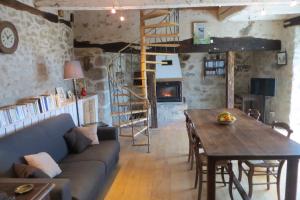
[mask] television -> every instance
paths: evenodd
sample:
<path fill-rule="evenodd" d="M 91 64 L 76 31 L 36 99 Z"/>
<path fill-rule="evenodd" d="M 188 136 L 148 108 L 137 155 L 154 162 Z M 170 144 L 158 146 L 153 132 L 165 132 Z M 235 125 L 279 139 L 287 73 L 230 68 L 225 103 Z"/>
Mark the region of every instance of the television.
<path fill-rule="evenodd" d="M 251 94 L 257 95 L 270 96 L 275 96 L 275 79 L 273 78 L 251 78 Z"/>

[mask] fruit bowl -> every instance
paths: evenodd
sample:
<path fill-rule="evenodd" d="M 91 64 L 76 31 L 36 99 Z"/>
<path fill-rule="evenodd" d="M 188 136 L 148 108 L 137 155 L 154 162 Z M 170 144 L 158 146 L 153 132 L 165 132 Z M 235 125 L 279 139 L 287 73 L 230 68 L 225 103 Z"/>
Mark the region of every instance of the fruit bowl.
<path fill-rule="evenodd" d="M 236 121 L 236 117 L 230 113 L 228 112 L 223 112 L 219 114 L 217 120 L 218 123 L 224 125 L 228 125 L 232 124 Z"/>

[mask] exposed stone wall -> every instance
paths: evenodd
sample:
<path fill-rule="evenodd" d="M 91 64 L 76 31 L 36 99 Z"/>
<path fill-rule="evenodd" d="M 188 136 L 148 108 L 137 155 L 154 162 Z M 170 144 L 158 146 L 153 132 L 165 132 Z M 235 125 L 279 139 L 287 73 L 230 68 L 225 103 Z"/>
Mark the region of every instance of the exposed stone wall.
<path fill-rule="evenodd" d="M 282 29 L 282 33 L 285 37 L 282 38 L 283 49 L 287 49 L 288 59 L 288 64 L 285 66 L 277 66 L 277 52 L 271 51 L 245 52 L 241 52 L 237 53 L 237 59 L 236 61 L 237 65 L 249 65 L 247 69 L 240 71 L 235 70 L 235 92 L 239 94 L 246 94 L 250 92 L 250 78 L 275 78 L 276 84 L 275 97 L 267 97 L 265 107 L 266 121 L 270 123 L 274 120 L 283 121 L 289 123 L 290 121 L 289 117 L 291 109 L 291 96 L 292 92 L 293 70 L 295 66 L 294 61 L 294 34 L 292 29 Z"/>
<path fill-rule="evenodd" d="M 114 42 L 132 42 L 136 40 L 139 41 L 139 10 L 131 10 L 122 13 L 126 18 L 125 22 L 120 22 L 119 18 L 120 14 L 113 15 L 108 11 L 78 11 L 74 12 L 75 19 L 74 34 L 76 40 L 81 41 L 88 41 L 92 43 L 98 43 L 100 44 Z M 269 39 L 280 39 L 281 37 L 282 21 L 261 21 L 249 22 L 245 21 L 241 22 L 219 21 L 216 16 L 216 12 L 191 9 L 182 9 L 180 12 L 179 24 L 180 32 L 180 40 L 192 38 L 192 22 L 203 21 L 207 22 L 206 27 L 211 36 L 218 37 L 239 37 L 248 36 L 259 37 Z"/>
<path fill-rule="evenodd" d="M 63 24 L 58 24 L 50 22 L 40 17 L 22 11 L 22 12 L 8 7 L 0 6 L 0 20 L 6 20 L 12 22 L 17 28 L 19 36 L 19 45 L 17 51 L 13 54 L 0 54 L 0 91 L 0 106 L 2 106 L 15 103 L 15 101 L 21 98 L 37 95 L 48 92 L 55 93 L 55 87 L 64 87 L 66 90 L 71 88 L 71 82 L 63 80 L 63 66 L 65 61 L 70 59 L 70 55 L 72 54 L 73 40 L 72 30 Z M 29 0 L 26 2 L 30 4 Z"/>
<path fill-rule="evenodd" d="M 218 108 L 225 107 L 226 83 L 225 78 L 221 77 L 204 77 L 203 67 L 203 63 L 204 57 L 209 54 L 203 53 L 192 53 L 190 54 L 180 54 L 181 65 L 183 76 L 183 96 L 186 100 L 187 104 L 189 108 Z"/>
<path fill-rule="evenodd" d="M 112 125 L 112 118 L 110 114 L 110 103 L 109 86 L 107 72 L 108 74 L 108 66 L 111 59 L 110 54 L 106 54 L 101 51 L 103 50 L 92 48 L 85 49 L 75 49 L 75 53 L 76 57 L 80 60 L 83 68 L 88 93 L 94 93 L 98 95 L 99 107 L 99 120 Z"/>
<path fill-rule="evenodd" d="M 184 40 L 192 37 L 192 22 L 202 21 L 206 21 L 206 28 L 213 37 L 244 37 L 249 36 L 270 39 L 279 39 L 283 41 L 283 49 L 287 49 L 289 57 L 293 51 L 293 47 L 289 45 L 292 41 L 293 36 L 289 34 L 289 31 L 284 29 L 282 21 L 261 21 L 249 22 L 245 21 L 241 22 L 218 21 L 215 13 L 211 11 L 207 11 L 191 9 L 180 10 L 180 40 Z M 237 63 L 247 67 L 243 71 L 237 72 L 235 78 L 235 89 L 237 93 L 249 93 L 250 78 L 256 76 L 263 76 L 275 77 L 277 80 L 277 91 L 278 98 L 269 99 L 267 104 L 270 105 L 267 112 L 274 111 L 276 120 L 288 121 L 290 108 L 290 95 L 287 93 L 291 91 L 292 69 L 291 62 L 285 67 L 280 67 L 275 66 L 276 60 L 276 52 L 237 52 Z M 75 38 L 79 41 L 89 41 L 92 43 L 127 42 L 131 42 L 139 38 L 139 11 L 129 11 L 124 13 L 126 21 L 121 23 L 117 15 L 113 16 L 108 11 L 96 12 L 75 12 Z M 181 55 L 182 68 L 184 77 L 183 88 L 183 95 L 186 99 L 187 104 L 191 108 L 216 108 L 225 106 L 225 79 L 213 77 L 203 79 L 203 57 L 207 54 L 198 53 Z M 283 98 L 281 94 L 285 94 Z"/>

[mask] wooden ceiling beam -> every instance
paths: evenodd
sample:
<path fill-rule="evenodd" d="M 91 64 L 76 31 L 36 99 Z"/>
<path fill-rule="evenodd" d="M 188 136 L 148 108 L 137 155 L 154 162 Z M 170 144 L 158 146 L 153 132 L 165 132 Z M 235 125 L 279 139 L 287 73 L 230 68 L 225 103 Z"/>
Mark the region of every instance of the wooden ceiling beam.
<path fill-rule="evenodd" d="M 55 8 L 63 10 L 110 10 L 113 6 L 117 9 L 151 9 L 174 8 L 190 8 L 205 7 L 226 6 L 224 7 L 233 6 L 237 6 L 260 5 L 287 5 L 291 2 L 284 0 L 259 0 L 261 1 L 253 0 L 201 0 L 203 1 L 195 0 L 184 1 L 180 0 L 166 0 L 162 1 L 152 0 L 142 0 L 120 1 L 115 1 L 115 5 L 113 5 L 113 1 L 109 0 L 56 0 L 35 0 L 35 6 L 42 8 Z"/>
<path fill-rule="evenodd" d="M 248 6 L 232 6 L 230 7 L 220 7 L 218 11 L 218 18 L 221 22 L 222 21 L 234 15 L 239 13 L 239 12 L 243 10 Z"/>

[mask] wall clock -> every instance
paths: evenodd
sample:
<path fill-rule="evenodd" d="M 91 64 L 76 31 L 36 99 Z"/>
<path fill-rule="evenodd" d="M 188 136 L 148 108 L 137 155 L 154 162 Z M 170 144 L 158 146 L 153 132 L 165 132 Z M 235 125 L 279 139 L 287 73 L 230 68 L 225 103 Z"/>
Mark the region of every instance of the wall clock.
<path fill-rule="evenodd" d="M 0 21 L 0 52 L 2 53 L 11 54 L 15 52 L 18 46 L 19 39 L 18 37 L 18 33 L 16 28 L 11 22 L 5 21 Z"/>

